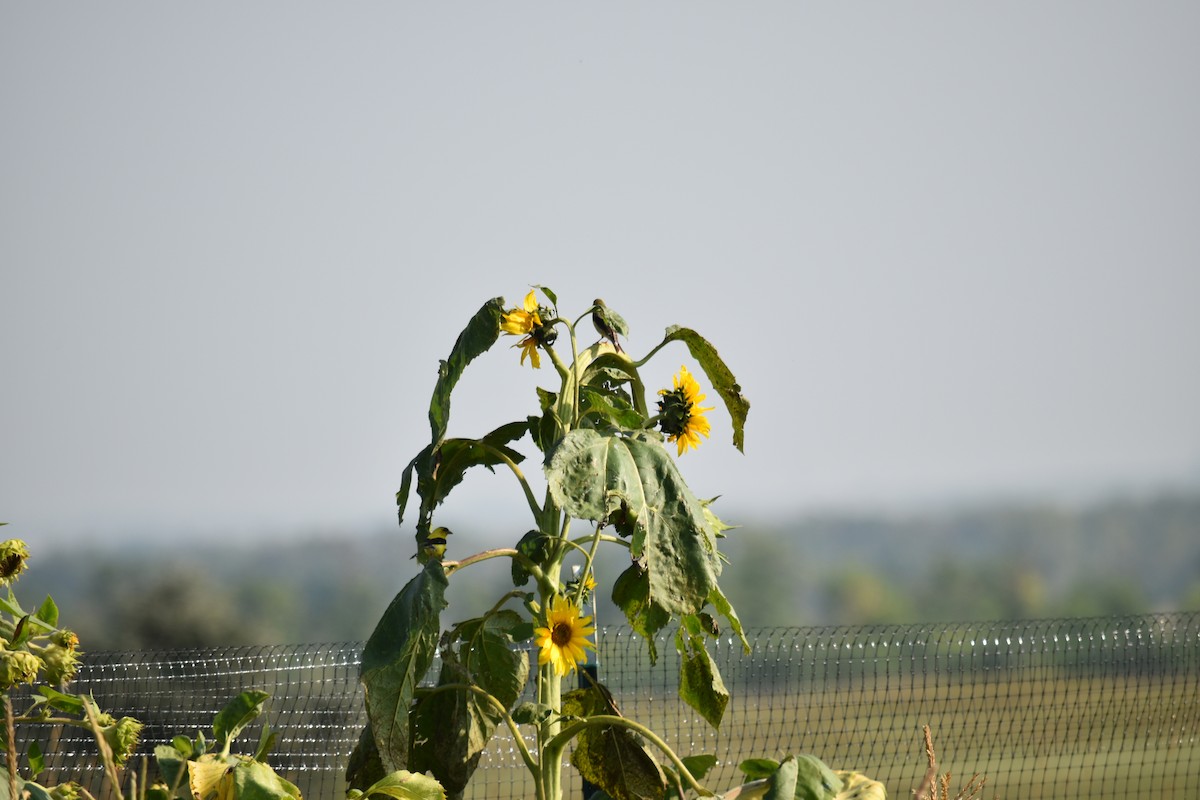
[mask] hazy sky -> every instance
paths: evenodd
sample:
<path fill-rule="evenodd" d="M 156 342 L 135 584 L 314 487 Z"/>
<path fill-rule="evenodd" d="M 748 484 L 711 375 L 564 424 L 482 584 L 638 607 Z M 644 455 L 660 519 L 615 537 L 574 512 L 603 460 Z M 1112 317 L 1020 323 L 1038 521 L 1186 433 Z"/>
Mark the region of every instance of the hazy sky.
<path fill-rule="evenodd" d="M 698 495 L 722 494 L 727 517 L 778 515 L 817 507 L 925 503 L 1015 494 L 1040 496 L 1200 482 L 1200 46 L 1200 4 L 1190 2 L 816 3 L 7 3 L 0 7 L 0 517 L 29 539 L 160 529 L 231 534 L 388 525 L 403 465 L 429 438 L 425 413 L 437 366 L 468 317 L 492 295 L 518 303 L 531 283 L 550 285 L 572 317 L 600 294 L 631 323 L 630 351 L 646 351 L 671 323 L 696 327 L 720 348 L 752 402 L 744 457 L 731 448 L 728 419 L 715 411 L 713 439 L 682 464 Z M 471 368 L 456 395 L 451 434 L 476 435 L 533 411 L 533 387 L 554 377 L 518 367 L 516 351 L 499 347 Z M 526 528 L 512 479 L 482 473 L 451 498 L 446 514 Z M 663 383 L 688 357 L 680 346 L 655 361 L 650 380 Z"/>

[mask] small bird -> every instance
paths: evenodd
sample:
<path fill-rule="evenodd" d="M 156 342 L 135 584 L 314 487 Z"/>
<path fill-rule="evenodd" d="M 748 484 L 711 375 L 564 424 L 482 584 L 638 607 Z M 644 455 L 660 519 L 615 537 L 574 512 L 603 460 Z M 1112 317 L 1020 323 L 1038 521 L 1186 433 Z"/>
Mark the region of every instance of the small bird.
<path fill-rule="evenodd" d="M 418 552 L 411 557 L 416 558 L 423 564 L 431 560 L 442 560 L 445 554 L 447 543 L 447 537 L 453 533 L 447 528 L 439 526 L 431 531 L 421 543 Z"/>
<path fill-rule="evenodd" d="M 602 299 L 595 298 L 592 313 L 592 321 L 598 333 L 613 344 L 617 352 L 623 352 L 617 335 L 628 337 L 628 327 L 625 321 L 620 315 L 608 308 Z"/>

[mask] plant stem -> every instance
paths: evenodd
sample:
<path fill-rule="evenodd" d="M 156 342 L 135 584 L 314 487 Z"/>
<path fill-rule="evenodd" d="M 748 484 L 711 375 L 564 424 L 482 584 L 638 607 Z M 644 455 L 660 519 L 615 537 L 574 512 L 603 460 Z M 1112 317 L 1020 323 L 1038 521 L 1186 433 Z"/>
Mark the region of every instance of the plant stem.
<path fill-rule="evenodd" d="M 639 368 L 647 363 L 655 354 L 670 342 L 665 339 L 645 354 L 642 359 L 633 362 L 634 368 Z"/>
<path fill-rule="evenodd" d="M 88 725 L 92 732 L 100 752 L 106 777 L 110 783 L 111 789 L 119 798 L 121 794 L 120 778 L 116 768 L 113 753 L 104 737 L 92 703 L 84 702 L 84 708 Z"/>
<path fill-rule="evenodd" d="M 514 548 L 497 548 L 477 553 L 459 561 L 442 562 L 447 576 L 461 569 L 486 560 L 499 557 L 508 557 L 520 563 L 534 578 L 540 582 L 544 576 L 542 569 L 524 555 Z"/>
<path fill-rule="evenodd" d="M 574 605 L 579 606 L 582 604 L 583 595 L 586 590 L 587 578 L 591 575 L 594 556 L 600 540 L 601 536 L 602 525 L 597 525 L 595 532 L 590 538 L 591 542 L 591 546 L 586 555 L 586 562 L 573 599 Z"/>
<path fill-rule="evenodd" d="M 3 698 L 5 713 L 5 726 L 7 749 L 6 747 L 9 796 L 16 799 L 19 795 L 17 790 L 18 760 L 16 747 L 14 718 L 11 700 L 6 693 Z"/>

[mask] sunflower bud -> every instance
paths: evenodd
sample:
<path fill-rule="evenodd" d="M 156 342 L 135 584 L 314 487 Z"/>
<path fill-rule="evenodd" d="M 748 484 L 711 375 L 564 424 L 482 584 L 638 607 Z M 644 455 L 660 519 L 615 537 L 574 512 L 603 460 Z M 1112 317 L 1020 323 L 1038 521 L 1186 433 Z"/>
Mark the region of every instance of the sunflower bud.
<path fill-rule="evenodd" d="M 77 649 L 79 642 L 78 636 L 72 631 L 63 629 L 65 630 L 58 630 L 51 634 L 50 639 L 52 643 L 72 651 Z"/>
<path fill-rule="evenodd" d="M 79 667 L 79 659 L 75 650 L 52 642 L 37 653 L 43 662 L 45 670 L 44 680 L 51 685 L 56 686 L 69 682 L 74 679 Z"/>
<path fill-rule="evenodd" d="M 125 762 L 134 752 L 138 746 L 140 733 L 144 724 L 130 717 L 123 717 L 113 724 L 101 726 L 101 731 L 104 739 L 112 751 L 115 765 L 123 766 Z"/>
<path fill-rule="evenodd" d="M 72 781 L 68 781 L 57 785 L 49 790 L 49 797 L 53 800 L 81 800 L 85 796 L 82 792 L 82 788 L 79 784 Z"/>
<path fill-rule="evenodd" d="M 0 544 L 0 586 L 12 584 L 26 568 L 26 561 L 29 556 L 28 548 L 25 542 L 19 539 L 9 539 Z"/>
<path fill-rule="evenodd" d="M 5 691 L 20 683 L 32 684 L 36 678 L 43 665 L 42 660 L 32 653 L 25 650 L 0 650 L 0 691 Z"/>

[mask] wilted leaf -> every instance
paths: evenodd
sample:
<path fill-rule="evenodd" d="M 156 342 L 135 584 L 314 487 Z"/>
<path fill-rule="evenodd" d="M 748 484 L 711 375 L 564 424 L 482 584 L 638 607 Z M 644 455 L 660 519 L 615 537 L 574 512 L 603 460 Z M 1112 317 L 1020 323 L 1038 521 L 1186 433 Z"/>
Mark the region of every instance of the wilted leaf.
<path fill-rule="evenodd" d="M 669 614 L 680 615 L 699 612 L 716 586 L 721 567 L 714 535 L 697 500 L 680 475 L 674 461 L 655 437 L 640 434 L 629 436 L 601 433 L 594 430 L 578 429 L 567 434 L 551 456 L 546 469 L 549 487 L 555 502 L 574 518 L 605 521 L 613 512 L 623 513 L 633 524 L 630 554 L 644 563 L 649 580 L 648 599 Z"/>
<path fill-rule="evenodd" d="M 473 359 L 485 352 L 493 345 L 500 335 L 500 326 L 504 308 L 504 298 L 496 297 L 484 304 L 468 323 L 457 339 L 448 358 L 440 363 L 438 379 L 430 404 L 429 416 L 432 432 L 432 442 L 439 442 L 445 437 L 450 410 L 450 395 L 466 367 Z"/>
<path fill-rule="evenodd" d="M 518 542 L 515 549 L 536 565 L 543 565 L 548 559 L 550 539 L 546 534 L 535 528 L 525 533 Z M 527 583 L 531 576 L 530 571 L 516 558 L 511 560 L 511 575 L 514 586 L 518 587 L 523 586 Z"/>
<path fill-rule="evenodd" d="M 733 430 L 733 443 L 739 451 L 743 451 L 744 439 L 744 427 L 750 405 L 749 401 L 741 394 L 741 388 L 731 371 L 719 356 L 715 348 L 694 330 L 678 326 L 671 326 L 666 331 L 664 342 L 683 341 L 691 354 L 704 371 L 709 381 L 722 399 L 731 418 Z"/>
<path fill-rule="evenodd" d="M 657 662 L 656 634 L 670 622 L 671 615 L 660 607 L 652 603 L 649 598 L 649 578 L 647 572 L 636 564 L 632 565 L 620 574 L 614 583 L 612 591 L 612 600 L 624 613 L 633 630 L 647 642 L 650 660 L 652 665 Z"/>
<path fill-rule="evenodd" d="M 389 774 L 365 790 L 362 796 L 364 800 L 374 795 L 380 795 L 400 800 L 445 800 L 446 796 L 445 792 L 435 779 L 425 775 L 401 770 Z"/>
<path fill-rule="evenodd" d="M 440 630 L 440 613 L 447 605 L 444 595 L 448 583 L 441 563 L 431 562 L 396 595 L 365 645 L 359 676 L 365 686 L 366 706 L 381 761 L 388 773 L 406 766 L 409 747 L 409 710 L 418 684 L 428 670 L 435 654 Z"/>
<path fill-rule="evenodd" d="M 400 489 L 397 493 L 398 517 L 401 523 L 415 473 L 416 489 L 421 500 L 418 526 L 418 548 L 422 543 L 420 539 L 434 510 L 463 479 L 466 471 L 473 466 L 485 466 L 490 470 L 503 463 L 506 458 L 517 464 L 524 460 L 523 454 L 508 447 L 509 443 L 521 438 L 528 430 L 527 422 L 513 422 L 499 427 L 480 439 L 458 438 L 447 439 L 423 448 L 405 468 Z"/>
<path fill-rule="evenodd" d="M 667 786 L 665 773 L 649 749 L 633 731 L 617 725 L 599 725 L 587 728 L 578 735 L 571 761 L 585 779 L 604 790 L 615 800 L 657 800 L 663 796 Z M 596 687 L 568 692 L 562 696 L 562 706 L 564 715 L 584 717 L 615 712 L 605 693 Z"/>
<path fill-rule="evenodd" d="M 729 700 L 729 694 L 711 657 L 705 648 L 703 640 L 688 636 L 686 646 L 680 646 L 681 634 L 676 640 L 681 656 L 680 689 L 680 697 L 704 717 L 711 726 L 718 729 Z"/>
<path fill-rule="evenodd" d="M 416 705 L 411 718 L 413 742 L 409 767 L 415 771 L 430 771 L 453 796 L 462 792 L 478 764 L 482 751 L 503 718 L 502 713 L 483 697 L 467 690 L 449 690 L 430 695 Z M 495 614 L 462 623 L 451 632 L 450 639 L 461 642 L 458 651 L 444 647 L 438 685 L 473 684 L 495 697 L 507 711 L 516 702 L 525 686 L 529 668 L 527 652 L 513 648 L 509 631 L 525 622 L 521 616 L 513 611 L 503 610 Z"/>
<path fill-rule="evenodd" d="M 189 787 L 197 800 L 281 800 L 301 797 L 298 788 L 278 775 L 267 765 L 250 759 L 236 756 L 228 759 L 210 755 L 188 763 Z"/>

